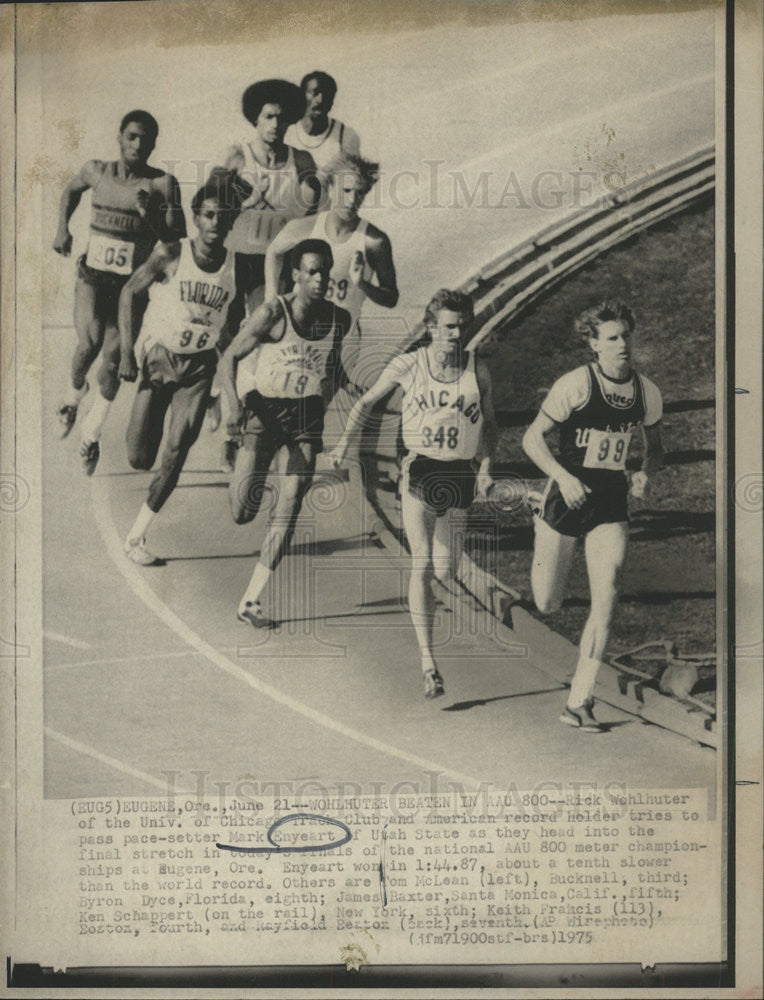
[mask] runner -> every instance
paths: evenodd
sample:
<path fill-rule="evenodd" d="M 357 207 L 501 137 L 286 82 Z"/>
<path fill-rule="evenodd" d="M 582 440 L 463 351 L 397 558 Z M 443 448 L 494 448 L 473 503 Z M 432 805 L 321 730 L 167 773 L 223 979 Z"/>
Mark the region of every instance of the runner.
<path fill-rule="evenodd" d="M 305 108 L 305 98 L 297 86 L 280 79 L 268 79 L 253 84 L 245 90 L 242 99 L 242 113 L 254 128 L 254 133 L 229 149 L 225 166 L 236 171 L 253 189 L 253 196 L 245 202 L 231 232 L 227 246 L 236 253 L 237 285 L 245 293 L 249 312 L 263 301 L 264 255 L 272 240 L 284 225 L 314 209 L 320 197 L 320 188 L 313 159 L 308 152 L 294 149 L 283 142 L 286 129 L 301 117 Z"/>
<path fill-rule="evenodd" d="M 232 420 L 228 434 L 242 433 L 243 442 L 238 451 L 229 494 L 234 522 L 241 524 L 252 521 L 260 508 L 273 456 L 277 456 L 277 495 L 268 530 L 254 571 L 237 610 L 237 618 L 258 628 L 271 627 L 275 623 L 264 615 L 259 597 L 289 546 L 305 494 L 312 480 L 317 454 L 323 449 L 324 395 L 327 381 L 341 378 L 339 359 L 342 341 L 351 326 L 348 312 L 325 300 L 333 260 L 329 244 L 319 240 L 304 240 L 293 249 L 291 257 L 294 291 L 264 303 L 248 318 L 221 360 L 219 379 L 228 400 Z M 259 356 L 256 372 L 244 392 L 236 393 L 236 371 L 242 360 L 257 349 Z"/>
<path fill-rule="evenodd" d="M 100 392 L 83 424 L 80 454 L 85 472 L 92 476 L 99 458 L 101 433 L 111 405 L 119 388 L 120 343 L 117 318 L 119 295 L 130 275 L 147 260 L 157 239 L 173 242 L 186 234 L 178 184 L 175 177 L 147 164 L 158 137 L 158 123 L 147 111 L 136 110 L 124 115 L 119 130 L 120 159 L 113 162 L 89 160 L 65 188 L 60 202 L 59 223 L 53 249 L 65 257 L 71 254 L 72 238 L 68 224 L 85 191 L 92 189 L 90 233 L 87 251 L 77 262 L 74 320 L 78 343 L 71 364 L 71 385 L 57 409 L 63 439 L 74 427 L 80 402 L 88 391 L 87 373 L 100 352 L 102 362 L 97 375 Z M 139 325 L 145 299 L 133 313 Z"/>
<path fill-rule="evenodd" d="M 650 478 L 660 467 L 663 455 L 660 432 L 663 399 L 655 384 L 632 368 L 632 335 L 635 323 L 631 310 L 620 302 L 604 302 L 582 313 L 575 322 L 575 334 L 586 342 L 596 356 L 594 362 L 571 371 L 556 381 L 523 439 L 524 451 L 549 478 L 535 521 L 535 543 L 531 580 L 535 602 L 541 613 L 551 613 L 561 607 L 577 539 L 583 536 L 592 607 L 581 637 L 579 656 L 567 704 L 559 720 L 591 734 L 605 731 L 593 716 L 593 688 L 606 648 L 627 550 L 628 528 L 626 460 L 632 435 L 641 426 L 644 445 L 642 469 L 631 476 L 631 496 L 643 498 Z M 544 437 L 557 427 L 560 437 L 560 460 L 555 460 Z"/>
<path fill-rule="evenodd" d="M 355 155 L 345 154 L 336 162 L 328 179 L 331 202 L 330 210 L 309 218 L 298 219 L 288 224 L 276 237 L 268 249 L 265 266 L 266 298 L 276 294 L 285 256 L 298 242 L 309 237 L 325 240 L 331 247 L 334 260 L 327 297 L 349 311 L 356 328 L 365 298 L 385 308 L 395 308 L 399 297 L 390 241 L 385 233 L 359 215 L 359 210 L 366 196 L 378 179 L 379 165 Z"/>
<path fill-rule="evenodd" d="M 300 86 L 306 101 L 305 113 L 301 120 L 290 126 L 284 139 L 289 145 L 307 152 L 311 155 L 318 169 L 327 174 L 334 163 L 343 152 L 360 156 L 360 139 L 353 129 L 328 115 L 333 107 L 337 92 L 337 84 L 332 76 L 322 70 L 314 70 L 302 79 Z"/>
<path fill-rule="evenodd" d="M 433 645 L 434 605 L 431 584 L 435 578 L 450 592 L 461 554 L 467 509 L 476 495 L 484 496 L 492 484 L 491 469 L 497 437 L 490 376 L 486 363 L 464 348 L 472 335 L 473 309 L 469 295 L 443 288 L 434 295 L 425 312 L 426 335 L 417 350 L 401 354 L 389 363 L 374 386 L 366 392 L 351 410 L 343 436 L 330 457 L 336 467 L 343 463 L 354 431 L 368 421 L 374 407 L 398 386 L 403 388 L 402 431 L 407 453 L 403 460 L 402 517 L 413 561 L 408 593 L 409 607 L 420 650 L 426 698 L 444 695 L 444 683 L 435 662 Z"/>
<path fill-rule="evenodd" d="M 359 215 L 360 205 L 378 179 L 379 165 L 356 156 L 344 153 L 336 162 L 328 179 L 331 208 L 315 217 L 296 220 L 288 224 L 273 241 L 266 256 L 265 274 L 267 298 L 276 294 L 286 254 L 302 239 L 310 237 L 326 240 L 331 247 L 334 260 L 327 297 L 349 311 L 353 322 L 353 341 L 346 346 L 345 368 L 352 373 L 360 351 L 361 330 L 359 320 L 365 299 L 385 308 L 395 308 L 399 295 L 390 241 L 385 233 Z"/>
<path fill-rule="evenodd" d="M 143 504 L 123 546 L 129 559 L 145 567 L 161 562 L 146 547 L 146 533 L 176 485 L 187 456 L 198 437 L 205 414 L 222 341 L 227 337 L 227 319 L 236 299 L 234 257 L 223 245 L 241 201 L 230 177 L 211 179 L 193 196 L 192 209 L 197 236 L 170 244 L 158 243 L 148 260 L 128 279 L 120 299 L 119 321 L 122 346 L 119 378 L 133 382 L 139 372 L 133 348 L 135 325 L 132 318 L 138 301 L 149 291 L 149 304 L 146 311 L 139 346 L 141 375 L 127 430 L 128 457 L 132 468 L 151 469 L 164 436 L 165 443 L 160 466 L 150 485 L 147 502 Z M 165 417 L 169 408 L 171 418 L 165 435 Z"/>

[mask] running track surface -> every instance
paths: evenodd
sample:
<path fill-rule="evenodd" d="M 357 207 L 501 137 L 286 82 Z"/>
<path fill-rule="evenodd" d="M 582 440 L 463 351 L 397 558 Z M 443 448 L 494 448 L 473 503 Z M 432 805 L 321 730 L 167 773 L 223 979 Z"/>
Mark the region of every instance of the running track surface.
<path fill-rule="evenodd" d="M 234 526 L 228 511 L 226 476 L 216 470 L 222 435 L 203 432 L 178 486 L 150 534 L 150 544 L 167 565 L 144 570 L 126 561 L 120 545 L 146 493 L 149 475 L 128 469 L 123 438 L 133 390 L 123 389 L 109 419 L 96 475 L 90 481 L 79 473 L 77 431 L 59 443 L 51 413 L 65 381 L 74 335 L 70 327 L 72 264 L 51 258 L 46 290 L 43 443 L 45 794 L 54 797 L 159 793 L 166 788 L 165 772 L 176 772 L 177 787 L 193 791 L 200 771 L 207 781 L 314 781 L 326 789 L 347 783 L 414 781 L 425 788 L 431 772 L 471 786 L 483 781 L 528 788 L 542 781 L 618 781 L 632 787 L 715 785 L 715 754 L 604 705 L 599 715 L 613 726 L 606 736 L 589 738 L 557 723 L 565 691 L 544 672 L 543 654 L 498 640 L 491 618 L 476 609 L 440 606 L 438 636 L 447 697 L 429 703 L 423 698 L 416 643 L 402 600 L 407 584 L 406 560 L 396 546 L 386 545 L 362 494 L 357 468 L 345 484 L 324 471 L 308 497 L 292 551 L 274 577 L 265 606 L 282 623 L 275 633 L 257 633 L 234 618 L 263 536 L 264 515 L 250 526 Z M 401 35 L 385 52 L 384 72 L 368 74 L 369 37 L 343 61 L 337 113 L 359 129 L 366 153 L 378 153 L 391 172 L 440 158 L 473 188 L 483 170 L 494 180 L 514 168 L 526 191 L 540 170 L 573 171 L 588 157 L 602 173 L 625 161 L 631 174 L 664 164 L 713 140 L 713 25 L 709 14 L 677 17 L 640 19 L 640 45 L 633 44 L 634 19 L 610 18 L 604 39 L 601 22 L 579 21 L 552 47 L 540 25 L 498 26 L 492 29 L 438 28 L 432 64 L 417 65 L 418 32 Z M 433 288 L 458 282 L 502 251 L 571 209 L 448 209 L 408 210 L 385 199 L 367 214 L 392 236 L 402 298 L 396 316 L 365 322 L 369 371 L 378 364 L 375 340 L 414 323 Z M 241 132 L 235 114 L 218 113 L 251 80 L 235 53 L 217 73 L 208 104 L 193 106 L 196 136 L 211 135 L 216 149 Z M 160 121 L 191 120 L 190 100 L 146 96 L 138 84 L 126 103 L 155 109 Z M 332 65 L 314 42 L 297 60 L 293 46 L 271 70 L 298 79 L 307 64 Z M 104 86 L 105 104 L 90 112 L 102 131 L 127 100 Z M 166 49 L 164 72 L 176 74 L 175 93 L 183 95 L 188 60 Z M 698 44 L 676 46 L 676 36 L 690 31 Z M 104 132 L 104 152 L 114 146 L 112 131 Z M 327 437 L 328 448 L 338 429 L 333 418 Z M 190 145 L 175 156 L 199 155 Z"/>

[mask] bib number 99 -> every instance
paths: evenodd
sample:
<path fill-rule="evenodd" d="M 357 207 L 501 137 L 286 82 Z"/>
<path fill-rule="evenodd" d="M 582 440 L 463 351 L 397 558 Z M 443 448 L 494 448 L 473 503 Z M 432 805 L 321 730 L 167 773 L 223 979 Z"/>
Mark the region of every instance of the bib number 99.
<path fill-rule="evenodd" d="M 584 467 L 591 468 L 608 469 L 614 471 L 621 471 L 625 469 L 626 460 L 631 434 L 627 432 L 608 432 L 591 430 L 584 460 Z"/>

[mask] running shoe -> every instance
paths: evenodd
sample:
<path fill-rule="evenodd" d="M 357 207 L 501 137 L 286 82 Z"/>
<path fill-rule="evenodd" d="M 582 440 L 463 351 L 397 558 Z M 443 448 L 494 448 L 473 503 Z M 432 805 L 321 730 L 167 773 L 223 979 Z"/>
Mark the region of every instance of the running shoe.
<path fill-rule="evenodd" d="M 602 733 L 606 730 L 595 718 L 592 711 L 594 700 L 590 698 L 581 706 L 574 709 L 566 706 L 563 712 L 558 718 L 561 722 L 588 733 Z"/>
<path fill-rule="evenodd" d="M 139 565 L 146 567 L 160 564 L 161 560 L 150 552 L 146 547 L 145 538 L 134 540 L 128 539 L 125 541 L 124 548 L 125 553 L 130 560 Z"/>
<path fill-rule="evenodd" d="M 265 615 L 259 602 L 245 602 L 239 609 L 237 613 L 237 619 L 242 622 L 250 624 L 257 629 L 270 629 L 274 628 L 276 623 Z"/>
<path fill-rule="evenodd" d="M 100 457 L 100 447 L 98 441 L 83 441 L 80 448 L 80 454 L 83 469 L 88 476 L 92 476 Z"/>
<path fill-rule="evenodd" d="M 423 673 L 424 681 L 424 692 L 426 698 L 431 699 L 444 695 L 445 692 L 443 680 L 436 667 Z"/>

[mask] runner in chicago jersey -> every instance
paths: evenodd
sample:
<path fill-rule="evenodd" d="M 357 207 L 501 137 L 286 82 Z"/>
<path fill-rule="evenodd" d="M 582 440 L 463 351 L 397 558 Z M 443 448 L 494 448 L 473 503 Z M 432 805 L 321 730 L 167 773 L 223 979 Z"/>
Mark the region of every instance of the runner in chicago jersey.
<path fill-rule="evenodd" d="M 410 611 L 418 642 L 426 697 L 431 698 L 444 694 L 444 684 L 434 658 L 434 601 L 430 583 L 436 578 L 450 591 L 461 554 L 467 509 L 477 495 L 484 496 L 492 484 L 491 472 L 496 436 L 490 375 L 484 362 L 464 347 L 471 338 L 473 314 L 470 296 L 442 288 L 431 300 L 424 315 L 426 333 L 419 347 L 394 358 L 386 367 L 373 387 L 360 398 L 349 414 L 346 429 L 331 457 L 336 467 L 344 462 L 353 432 L 368 420 L 374 407 L 399 385 L 403 390 L 401 426 L 405 450 L 402 465 L 402 517 L 412 559 L 408 597 Z"/>

